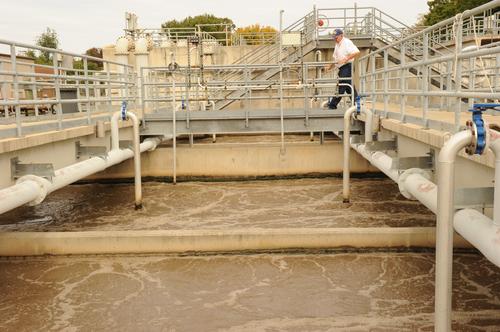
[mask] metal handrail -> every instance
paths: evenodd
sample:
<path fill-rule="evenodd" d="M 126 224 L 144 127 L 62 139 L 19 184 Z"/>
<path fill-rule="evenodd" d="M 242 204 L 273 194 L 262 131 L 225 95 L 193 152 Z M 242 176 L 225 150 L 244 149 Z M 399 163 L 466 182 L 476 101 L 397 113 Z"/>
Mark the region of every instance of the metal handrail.
<path fill-rule="evenodd" d="M 34 130 L 32 124 L 47 120 L 47 128 L 63 129 L 72 123 L 76 125 L 82 125 L 81 121 L 77 123 L 65 120 L 75 118 L 75 114 L 70 114 L 66 112 L 76 112 L 86 125 L 95 122 L 94 115 L 104 113 L 109 114 L 118 108 L 122 101 L 128 101 L 133 108 L 137 102 L 137 80 L 133 66 L 86 55 L 77 54 L 65 51 L 5 40 L 0 40 L 0 47 L 8 48 L 10 53 L 0 59 L 0 129 L 0 137 L 23 136 L 25 132 L 25 128 L 30 127 L 30 133 Z M 20 57 L 19 52 L 29 50 L 36 52 L 48 52 L 51 57 L 51 64 L 38 64 L 24 57 Z M 89 70 L 89 62 L 99 63 L 103 70 Z M 80 59 L 83 68 L 73 68 L 74 59 Z"/>
<path fill-rule="evenodd" d="M 489 17 L 492 12 L 500 7 L 500 1 L 495 1 L 458 15 L 454 18 L 444 21 L 398 40 L 393 43 L 374 51 L 360 59 L 361 72 L 360 76 L 362 93 L 369 95 L 373 98 L 373 112 L 377 100 L 383 101 L 384 105 L 383 110 L 387 113 L 389 103 L 399 102 L 400 121 L 406 121 L 407 113 L 407 103 L 415 102 L 421 110 L 421 123 L 424 127 L 428 127 L 430 119 L 429 112 L 433 107 L 442 110 L 448 110 L 454 113 L 454 127 L 457 132 L 462 125 L 461 120 L 461 112 L 477 101 L 488 102 L 500 100 L 500 43 L 478 46 L 471 50 L 463 49 L 462 40 L 465 35 L 462 30 L 467 21 L 477 20 L 477 14 L 481 18 Z M 444 27 L 449 28 L 451 23 L 454 27 L 451 36 L 455 44 L 454 52 L 435 52 L 431 47 L 431 38 L 433 33 L 438 32 Z M 391 64 L 387 61 L 388 52 L 394 48 L 401 51 L 400 62 Z M 413 57 L 407 57 L 406 47 L 411 44 L 420 45 L 421 55 Z M 376 68 L 375 63 L 377 58 L 384 58 L 382 67 Z"/>

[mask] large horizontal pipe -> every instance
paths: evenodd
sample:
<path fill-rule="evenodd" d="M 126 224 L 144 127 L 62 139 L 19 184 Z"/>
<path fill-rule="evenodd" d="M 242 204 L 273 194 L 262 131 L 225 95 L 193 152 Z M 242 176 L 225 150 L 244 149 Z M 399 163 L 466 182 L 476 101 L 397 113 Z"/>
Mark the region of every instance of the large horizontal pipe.
<path fill-rule="evenodd" d="M 397 183 L 399 178 L 399 171 L 395 169 L 391 169 L 392 163 L 392 158 L 386 154 L 382 152 L 378 151 L 376 152 L 372 152 L 366 149 L 366 145 L 362 144 L 352 144 L 351 146 L 366 159 L 374 166 L 380 170 L 395 182 Z"/>
<path fill-rule="evenodd" d="M 224 230 L 171 230 L 115 231 L 61 232 L 10 232 L 0 233 L 0 256 L 70 255 L 105 254 L 132 254 L 202 252 L 223 252 L 255 250 L 304 249 L 355 248 L 433 248 L 435 243 L 435 229 L 431 227 L 411 227 L 409 228 L 305 228 L 283 229 L 246 229 Z M 458 235 L 455 239 L 455 247 L 470 248 L 470 245 Z"/>
<path fill-rule="evenodd" d="M 500 267 L 500 226 L 495 225 L 492 220 L 475 210 L 469 209 L 464 209 L 455 213 L 453 223 L 455 230 L 482 253 L 490 261 Z"/>

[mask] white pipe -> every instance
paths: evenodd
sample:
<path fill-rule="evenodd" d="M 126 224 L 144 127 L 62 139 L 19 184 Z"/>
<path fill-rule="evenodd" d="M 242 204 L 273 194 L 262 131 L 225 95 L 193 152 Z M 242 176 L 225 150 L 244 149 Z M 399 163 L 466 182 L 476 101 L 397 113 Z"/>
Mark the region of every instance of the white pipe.
<path fill-rule="evenodd" d="M 13 209 L 17 207 L 28 203 L 38 198 L 42 189 L 37 182 L 33 181 L 24 181 L 15 185 L 2 190 L 0 190 L 0 214 L 4 213 Z"/>
<path fill-rule="evenodd" d="M 350 135 L 351 119 L 353 114 L 356 110 L 356 107 L 350 107 L 344 114 L 343 142 L 343 202 L 347 204 L 350 200 Z"/>
<path fill-rule="evenodd" d="M 351 146 L 360 154 L 371 163 L 399 185 L 399 189 L 404 196 L 409 199 L 414 199 L 418 200 L 433 212 L 436 213 L 437 209 L 437 186 L 429 180 L 430 177 L 429 172 L 421 169 L 408 169 L 400 175 L 398 170 L 392 168 L 392 158 L 383 152 L 378 151 L 373 153 L 366 149 L 366 145 L 362 144 L 352 144 Z M 347 188 L 347 193 L 349 193 L 349 189 Z M 345 145 L 344 147 L 344 155 L 345 153 Z M 347 181 L 347 186 L 350 184 Z"/>
<path fill-rule="evenodd" d="M 372 152 L 366 149 L 366 145 L 362 144 L 352 144 L 351 146 L 374 166 L 380 170 L 395 182 L 398 182 L 399 174 L 398 170 L 394 169 L 391 169 L 392 163 L 392 158 L 386 154 L 382 152 L 378 151 L 372 153 Z"/>
<path fill-rule="evenodd" d="M 400 191 L 406 198 L 418 200 L 431 211 L 437 215 L 437 198 L 438 192 L 436 184 L 435 184 L 429 180 L 430 176 L 429 172 L 419 169 L 413 168 L 404 171 L 399 177 L 398 183 Z"/>
<path fill-rule="evenodd" d="M 454 217 L 454 229 L 475 247 L 489 260 L 496 265 L 500 267 L 500 227 L 494 224 L 492 220 L 476 210 L 468 209 L 464 209 L 457 212 Z"/>
<path fill-rule="evenodd" d="M 451 331 L 452 272 L 453 238 L 453 226 L 467 240 L 484 254 L 486 258 L 500 267 L 500 226 L 497 221 L 500 217 L 500 195 L 499 186 L 495 186 L 494 218 L 497 223 L 477 211 L 469 209 L 462 210 L 455 213 L 454 204 L 454 162 L 459 151 L 472 142 L 472 133 L 468 131 L 463 131 L 454 135 L 443 147 L 439 155 L 438 172 L 438 187 L 429 180 L 429 174 L 420 169 L 409 169 L 399 175 L 397 170 L 390 169 L 392 161 L 389 156 L 381 152 L 370 153 L 363 144 L 352 144 L 353 148 L 392 179 L 397 182 L 402 193 L 408 198 L 413 198 L 417 199 L 437 215 L 436 240 L 435 325 L 436 331 Z M 492 142 L 490 146 L 495 154 L 495 184 L 500 183 L 500 135 L 491 130 L 489 132 Z"/>
<path fill-rule="evenodd" d="M 435 331 L 451 331 L 452 285 L 453 233 L 454 199 L 455 160 L 458 152 L 472 142 L 472 134 L 470 130 L 455 133 L 444 145 L 439 154 L 438 171 L 438 186 L 437 213 L 436 240 L 436 269 L 435 292 Z"/>
<path fill-rule="evenodd" d="M 493 223 L 498 227 L 500 227 L 500 133 L 496 131 L 489 129 L 490 137 L 490 148 L 493 152 L 495 156 L 495 167 L 494 188 L 494 198 L 493 219 Z"/>
<path fill-rule="evenodd" d="M 371 110 L 365 106 L 364 110 L 365 116 L 365 143 L 374 141 L 373 140 L 373 114 Z"/>
<path fill-rule="evenodd" d="M 135 209 L 139 209 L 142 208 L 142 187 L 141 156 L 140 148 L 139 125 L 139 121 L 135 114 L 131 112 L 127 112 L 127 116 L 132 119 L 133 123 L 133 138 L 134 160 L 134 175 L 135 197 Z"/>
<path fill-rule="evenodd" d="M 317 50 L 315 53 L 315 57 L 317 62 L 322 62 L 322 52 L 321 50 Z"/>
<path fill-rule="evenodd" d="M 93 157 L 81 162 L 56 170 L 51 182 L 41 177 L 33 175 L 22 176 L 17 182 L 16 185 L 0 190 L 0 214 L 8 211 L 28 203 L 33 205 L 41 203 L 47 195 L 65 186 L 75 182 L 119 163 L 134 156 L 134 152 L 129 148 L 121 150 L 113 150 L 103 157 Z M 140 152 L 150 151 L 154 150 L 161 141 L 159 138 L 149 138 L 139 145 Z"/>
<path fill-rule="evenodd" d="M 139 210 L 142 206 L 142 192 L 141 169 L 140 149 L 139 126 L 139 121 L 137 117 L 134 113 L 127 111 L 126 114 L 133 122 L 133 139 L 134 161 L 134 174 L 135 196 L 135 208 Z M 122 113 L 119 111 L 113 114 L 111 118 L 111 130 L 112 146 L 111 153 L 115 150 L 119 150 L 119 136 L 118 121 Z"/>
<path fill-rule="evenodd" d="M 216 108 L 215 101 L 211 100 L 210 99 L 209 104 L 212 105 L 212 110 L 216 110 Z"/>

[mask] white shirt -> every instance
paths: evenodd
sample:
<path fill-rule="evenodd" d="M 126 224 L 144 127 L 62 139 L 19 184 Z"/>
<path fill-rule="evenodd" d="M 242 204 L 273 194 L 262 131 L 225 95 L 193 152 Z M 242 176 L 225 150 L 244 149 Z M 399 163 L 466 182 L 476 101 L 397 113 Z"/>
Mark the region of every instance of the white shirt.
<path fill-rule="evenodd" d="M 333 61 L 336 62 L 340 61 L 350 55 L 354 53 L 358 53 L 360 51 L 359 50 L 349 38 L 343 37 L 341 41 L 335 45 L 334 51 L 333 54 Z M 343 65 L 339 64 L 334 64 L 337 68 Z M 351 59 L 347 62 L 353 62 L 353 59 Z"/>

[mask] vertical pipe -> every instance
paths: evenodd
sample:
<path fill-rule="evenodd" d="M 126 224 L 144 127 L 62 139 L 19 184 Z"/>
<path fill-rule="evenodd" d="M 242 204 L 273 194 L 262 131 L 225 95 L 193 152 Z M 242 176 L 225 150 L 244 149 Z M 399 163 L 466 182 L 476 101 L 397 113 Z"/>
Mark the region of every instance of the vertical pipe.
<path fill-rule="evenodd" d="M 356 106 L 348 108 L 344 115 L 343 150 L 343 203 L 349 203 L 350 199 L 350 124 L 352 115 L 356 110 Z"/>
<path fill-rule="evenodd" d="M 472 142 L 472 134 L 470 130 L 459 132 L 452 136 L 444 145 L 439 154 L 438 161 L 438 191 L 436 237 L 436 269 L 435 292 L 435 331 L 440 332 L 444 332 L 451 331 L 452 289 L 453 235 L 454 198 L 455 164 L 455 160 L 459 151 Z"/>
<path fill-rule="evenodd" d="M 490 146 L 491 150 L 494 152 L 495 158 L 495 162 L 494 193 L 494 197 L 493 220 L 493 224 L 498 227 L 500 227 L 500 137 L 491 137 L 492 141 L 493 141 Z M 490 130 L 490 134 L 494 132 L 493 130 Z M 495 138 L 495 140 L 492 139 Z"/>
<path fill-rule="evenodd" d="M 172 86 L 172 132 L 173 161 L 173 183 L 175 186 L 176 182 L 176 92 L 174 71 L 171 72 Z M 171 53 L 172 63 L 175 63 L 175 58 L 174 53 Z"/>
<path fill-rule="evenodd" d="M 135 195 L 135 209 L 142 209 L 142 190 L 141 167 L 141 153 L 140 148 L 139 125 L 139 121 L 136 115 L 131 112 L 126 112 L 127 116 L 133 121 L 133 139 L 134 161 L 134 173 Z"/>

